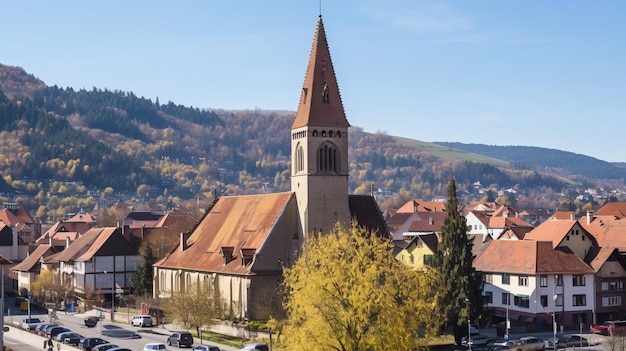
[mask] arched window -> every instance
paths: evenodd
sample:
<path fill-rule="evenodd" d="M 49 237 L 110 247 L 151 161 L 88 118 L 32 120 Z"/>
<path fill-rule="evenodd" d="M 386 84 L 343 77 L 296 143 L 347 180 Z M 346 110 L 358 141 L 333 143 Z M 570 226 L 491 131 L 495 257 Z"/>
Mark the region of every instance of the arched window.
<path fill-rule="evenodd" d="M 318 171 L 322 172 L 337 173 L 338 169 L 338 153 L 337 149 L 334 144 L 328 143 L 323 143 L 318 150 L 318 157 L 317 161 L 318 167 Z"/>
<path fill-rule="evenodd" d="M 322 138 L 323 137 L 326 137 L 326 132 L 324 129 L 321 133 Z"/>
<path fill-rule="evenodd" d="M 332 137 L 330 138 L 334 137 L 334 132 L 333 131 L 329 131 L 329 137 Z"/>
<path fill-rule="evenodd" d="M 312 136 L 315 137 L 319 136 L 318 135 L 318 131 L 317 130 L 313 130 L 312 132 Z"/>
<path fill-rule="evenodd" d="M 296 173 L 304 171 L 304 151 L 302 145 L 298 144 L 295 151 L 294 173 Z"/>
<path fill-rule="evenodd" d="M 342 135 L 341 131 L 337 131 L 337 137 L 340 138 L 341 138 L 341 133 Z"/>

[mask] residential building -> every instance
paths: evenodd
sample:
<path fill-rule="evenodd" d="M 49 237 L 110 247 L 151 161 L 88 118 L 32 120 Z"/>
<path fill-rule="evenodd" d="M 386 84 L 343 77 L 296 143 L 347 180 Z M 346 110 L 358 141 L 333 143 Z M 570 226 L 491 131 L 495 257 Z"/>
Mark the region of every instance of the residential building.
<path fill-rule="evenodd" d="M 553 243 L 548 241 L 518 240 L 494 240 L 474 262 L 474 268 L 484 274 L 484 288 L 485 306 L 494 323 L 504 328 L 508 316 L 511 327 L 521 332 L 545 331 L 551 330 L 553 318 L 559 327 L 566 330 L 575 329 L 582 323 L 588 326 L 592 321 L 595 308 L 595 273 L 593 269 L 566 247 L 553 248 Z"/>

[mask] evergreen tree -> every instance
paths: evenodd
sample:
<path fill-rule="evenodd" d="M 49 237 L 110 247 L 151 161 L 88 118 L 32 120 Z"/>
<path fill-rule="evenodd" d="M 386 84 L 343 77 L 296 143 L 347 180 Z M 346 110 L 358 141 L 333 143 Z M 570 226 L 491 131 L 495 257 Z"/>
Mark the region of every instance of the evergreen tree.
<path fill-rule="evenodd" d="M 454 178 L 450 178 L 448 184 L 448 200 L 446 204 L 446 213 L 441 232 L 441 239 L 435 256 L 434 265 L 439 271 L 441 278 L 440 285 L 442 315 L 446 317 L 448 325 L 453 327 L 456 345 L 459 345 L 462 336 L 467 334 L 468 328 L 468 320 L 476 321 L 482 312 L 483 301 L 480 274 L 474 269 L 473 264 L 474 257 L 472 253 L 473 241 L 469 239 L 466 233 L 466 219 L 460 214 L 456 194 L 456 186 Z"/>
<path fill-rule="evenodd" d="M 142 262 L 136 266 L 136 269 L 131 279 L 130 285 L 133 290 L 133 294 L 144 296 L 151 296 L 153 292 L 153 265 L 157 260 L 152 245 L 148 242 L 143 251 L 142 258 Z"/>

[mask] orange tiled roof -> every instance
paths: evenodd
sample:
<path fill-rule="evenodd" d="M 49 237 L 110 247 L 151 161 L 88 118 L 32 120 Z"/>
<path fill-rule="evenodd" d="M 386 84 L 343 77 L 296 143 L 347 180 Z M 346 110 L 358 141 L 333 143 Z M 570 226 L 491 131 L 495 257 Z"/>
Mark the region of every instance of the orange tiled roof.
<path fill-rule="evenodd" d="M 187 248 L 183 251 L 179 246 L 166 257 L 154 265 L 158 267 L 172 267 L 197 271 L 219 272 L 242 275 L 252 274 L 253 264 L 243 265 L 241 261 L 242 255 L 252 249 L 256 251 L 257 255 L 262 255 L 264 242 L 276 231 L 275 226 L 287 211 L 288 206 L 292 206 L 295 214 L 296 209 L 295 194 L 290 192 L 269 194 L 237 196 L 228 196 L 219 198 L 197 226 L 186 241 Z M 231 252 L 234 258 L 225 264 L 223 256 Z M 298 233 L 288 233 L 290 238 Z"/>
<path fill-rule="evenodd" d="M 546 273 L 568 273 L 572 274 L 577 273 L 593 273 L 593 269 L 589 266 L 573 253 L 566 249 L 552 249 L 552 242 L 546 241 L 518 240 L 494 240 L 474 262 L 474 266 L 476 270 L 484 272 L 502 272 L 516 274 L 523 274 L 532 275 Z"/>
<path fill-rule="evenodd" d="M 599 272 L 600 270 L 607 261 L 618 261 L 626 270 L 626 261 L 620 254 L 618 249 L 614 248 L 600 247 L 591 247 L 585 258 L 585 262 L 586 262 L 595 270 L 593 271 Z"/>
<path fill-rule="evenodd" d="M 587 218 L 582 218 L 579 222 L 582 227 L 594 237 L 600 247 L 618 248 L 622 252 L 626 251 L 626 219 L 619 219 L 612 215 L 606 215 L 602 216 L 596 216 L 590 224 L 587 224 Z"/>
<path fill-rule="evenodd" d="M 549 217 L 549 219 L 560 220 L 575 220 L 576 218 L 575 213 L 572 211 L 556 211 L 553 215 Z"/>
<path fill-rule="evenodd" d="M 12 268 L 13 271 L 20 271 L 27 272 L 40 269 L 40 258 L 48 256 L 56 252 L 51 246 L 47 245 L 38 245 L 35 249 L 26 259 L 13 267 Z"/>
<path fill-rule="evenodd" d="M 525 239 L 540 241 L 549 241 L 553 243 L 553 247 L 557 247 L 561 243 L 572 227 L 576 224 L 577 220 L 557 220 L 554 219 L 545 221 L 531 231 L 526 234 Z"/>
<path fill-rule="evenodd" d="M 346 118 L 341 99 L 339 88 L 333 66 L 321 15 L 320 14 L 315 34 L 302 90 L 299 104 L 294 121 L 292 125 L 292 130 L 306 126 L 335 127 L 350 127 L 349 123 Z M 328 98 L 324 101 L 323 94 L 326 91 Z"/>
<path fill-rule="evenodd" d="M 620 219 L 626 217 L 626 202 L 607 202 L 603 207 L 598 210 L 596 214 L 600 216 L 604 216 L 609 215 L 614 216 Z"/>
<path fill-rule="evenodd" d="M 410 213 L 415 212 L 416 206 L 418 212 L 431 211 L 443 212 L 447 203 L 439 201 L 424 201 L 419 199 L 415 199 L 407 202 L 398 209 L 395 213 Z"/>

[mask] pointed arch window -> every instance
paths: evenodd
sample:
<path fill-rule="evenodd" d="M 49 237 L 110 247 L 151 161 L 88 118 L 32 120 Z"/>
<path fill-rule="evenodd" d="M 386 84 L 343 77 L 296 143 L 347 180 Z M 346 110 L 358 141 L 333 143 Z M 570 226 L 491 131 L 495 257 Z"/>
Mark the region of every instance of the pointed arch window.
<path fill-rule="evenodd" d="M 294 173 L 298 173 L 304 171 L 304 150 L 301 144 L 296 145 L 295 158 L 295 165 Z"/>
<path fill-rule="evenodd" d="M 321 145 L 318 150 L 318 155 L 317 160 L 318 170 L 319 172 L 338 173 L 338 151 L 336 146 L 329 142 Z"/>

